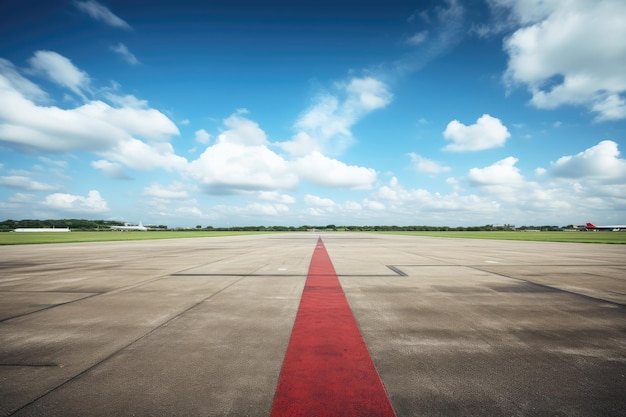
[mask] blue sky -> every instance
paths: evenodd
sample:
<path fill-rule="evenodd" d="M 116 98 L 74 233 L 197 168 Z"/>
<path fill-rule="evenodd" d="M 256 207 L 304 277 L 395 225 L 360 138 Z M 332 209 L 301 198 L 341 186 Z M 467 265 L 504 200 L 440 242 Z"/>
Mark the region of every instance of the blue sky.
<path fill-rule="evenodd" d="M 361 2 L 321 1 L 278 2 L 268 1 L 53 1 L 9 0 L 0 7 L 0 219 L 89 218 L 181 226 L 298 225 L 437 225 L 460 226 L 491 224 L 545 225 L 626 223 L 626 161 L 623 156 L 626 125 L 626 5 L 622 0 L 514 0 L 370 1 Z"/>

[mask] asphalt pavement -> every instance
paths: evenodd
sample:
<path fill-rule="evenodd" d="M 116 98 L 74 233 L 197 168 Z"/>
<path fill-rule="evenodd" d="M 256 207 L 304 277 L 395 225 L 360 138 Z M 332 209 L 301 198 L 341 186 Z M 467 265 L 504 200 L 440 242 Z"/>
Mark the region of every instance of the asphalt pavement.
<path fill-rule="evenodd" d="M 277 234 L 165 240 L 11 246 L 0 247 L 0 416 L 108 416 L 112 415 L 269 416 L 316 243 L 321 237 L 391 405 L 397 416 L 626 416 L 626 245 L 616 245 L 455 239 L 330 232 Z M 345 415 L 339 407 L 334 415 Z"/>

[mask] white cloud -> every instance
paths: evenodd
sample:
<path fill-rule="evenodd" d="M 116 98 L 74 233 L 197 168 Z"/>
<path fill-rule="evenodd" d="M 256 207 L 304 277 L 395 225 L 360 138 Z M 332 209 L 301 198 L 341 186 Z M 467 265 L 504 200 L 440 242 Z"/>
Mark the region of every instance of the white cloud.
<path fill-rule="evenodd" d="M 294 188 L 298 182 L 297 176 L 292 173 L 287 161 L 264 146 L 246 146 L 235 143 L 222 142 L 209 147 L 200 155 L 198 159 L 189 163 L 188 174 L 193 179 L 206 191 L 213 194 L 228 194 L 249 191 L 287 189 Z"/>
<path fill-rule="evenodd" d="M 362 206 L 366 208 L 367 209 L 375 211 L 382 211 L 386 209 L 385 204 L 379 201 L 372 200 L 368 200 L 367 198 L 363 200 Z"/>
<path fill-rule="evenodd" d="M 566 188 L 548 183 L 541 184 L 533 181 L 526 180 L 519 169 L 515 165 L 519 160 L 514 157 L 508 157 L 487 167 L 470 169 L 467 178 L 471 185 L 478 187 L 483 194 L 482 200 L 491 199 L 498 208 L 500 215 L 511 218 L 525 219 L 532 224 L 543 220 L 528 218 L 533 215 L 556 219 L 568 212 L 573 217 L 573 211 L 576 206 L 576 200 L 580 198 L 572 193 Z"/>
<path fill-rule="evenodd" d="M 608 96 L 593 103 L 591 109 L 598 114 L 597 115 L 594 120 L 600 122 L 604 121 L 626 119 L 626 100 L 615 93 Z"/>
<path fill-rule="evenodd" d="M 230 128 L 219 134 L 217 140 L 217 142 L 221 144 L 234 144 L 246 146 L 253 146 L 257 145 L 262 146 L 267 145 L 268 141 L 265 132 L 261 129 L 257 123 L 240 115 L 247 113 L 243 111 L 239 111 L 224 120 L 224 127 Z"/>
<path fill-rule="evenodd" d="M 429 159 L 414 153 L 408 153 L 415 168 L 418 172 L 422 172 L 433 175 L 440 174 L 440 173 L 449 172 L 451 168 Z"/>
<path fill-rule="evenodd" d="M 141 63 L 132 52 L 131 53 L 126 45 L 120 42 L 116 45 L 112 45 L 110 48 L 112 51 L 120 55 L 125 61 L 131 65 L 137 65 Z"/>
<path fill-rule="evenodd" d="M 352 114 L 356 118 L 367 112 L 384 107 L 392 101 L 392 95 L 388 90 L 386 84 L 381 81 L 371 77 L 364 78 L 353 78 L 345 87 L 348 97 L 344 104 L 344 108 L 347 114 Z"/>
<path fill-rule="evenodd" d="M 299 158 L 294 162 L 296 172 L 303 178 L 314 184 L 326 187 L 342 187 L 356 189 L 369 189 L 376 180 L 377 176 L 376 171 L 370 168 L 348 165 L 338 160 L 327 157 L 316 151 L 308 155 Z"/>
<path fill-rule="evenodd" d="M 200 143 L 204 144 L 208 144 L 211 138 L 211 135 L 204 129 L 200 129 L 195 132 L 194 140 Z"/>
<path fill-rule="evenodd" d="M 44 207 L 57 211 L 67 213 L 78 213 L 101 214 L 108 212 L 109 210 L 107 202 L 102 198 L 99 192 L 95 190 L 91 190 L 86 197 L 62 193 L 58 193 L 52 194 L 46 197 L 42 204 Z"/>
<path fill-rule="evenodd" d="M 491 165 L 484 168 L 473 168 L 469 170 L 468 179 L 473 184 L 484 188 L 495 187 L 508 187 L 517 188 L 524 183 L 524 179 L 519 170 L 515 165 L 518 161 L 518 159 L 510 156 Z"/>
<path fill-rule="evenodd" d="M 412 51 L 404 55 L 390 66 L 390 74 L 400 77 L 404 77 L 422 68 L 434 59 L 446 53 L 460 41 L 466 33 L 464 21 L 466 15 L 464 6 L 457 0 L 446 0 L 439 5 L 429 10 L 424 10 L 418 14 L 421 18 L 420 26 L 429 25 L 429 29 L 417 33 L 405 41 L 413 46 Z"/>
<path fill-rule="evenodd" d="M 81 11 L 87 14 L 93 19 L 101 21 L 110 26 L 130 30 L 131 26 L 113 13 L 106 7 L 94 0 L 87 0 L 85 1 L 75 1 L 76 7 Z"/>
<path fill-rule="evenodd" d="M 336 206 L 336 203 L 332 200 L 327 198 L 323 198 L 315 195 L 306 194 L 304 198 L 305 204 L 312 206 L 324 208 L 331 208 Z"/>
<path fill-rule="evenodd" d="M 68 89 L 85 100 L 84 92 L 90 91 L 90 79 L 87 73 L 74 66 L 69 59 L 53 51 L 38 51 L 29 59 L 29 63 L 33 71 L 44 75 L 52 81 L 59 85 Z"/>
<path fill-rule="evenodd" d="M 67 166 L 67 161 L 61 160 L 57 160 L 49 158 L 44 156 L 40 156 L 38 159 L 43 162 L 47 164 L 56 166 L 62 168 L 66 168 Z"/>
<path fill-rule="evenodd" d="M 113 107 L 100 100 L 92 100 L 76 108 L 63 109 L 56 106 L 40 106 L 23 95 L 13 76 L 0 73 L 0 143 L 17 150 L 59 152 L 88 151 L 108 159 L 94 162 L 92 166 L 115 178 L 127 178 L 119 164 L 133 169 L 144 170 L 160 169 L 184 171 L 188 160 L 175 154 L 173 147 L 168 141 L 172 136 L 179 134 L 178 128 L 169 118 L 159 111 L 148 107 L 147 101 L 139 99 L 132 95 L 120 95 L 112 93 L 110 88 L 104 90 L 104 96 L 119 107 Z M 79 92 L 88 87 L 89 79 L 87 74 L 73 66 L 68 59 L 54 53 L 39 50 L 31 64 L 47 70 L 69 88 Z M 113 82 L 112 91 L 118 90 L 119 86 Z M 46 67 L 48 57 L 54 64 Z"/>
<path fill-rule="evenodd" d="M 450 122 L 443 133 L 444 138 L 454 142 L 444 147 L 443 150 L 450 151 L 473 151 L 484 150 L 503 146 L 510 135 L 507 128 L 502 124 L 500 120 L 487 114 L 483 114 L 474 125 L 467 126 L 461 123 L 457 119 Z"/>
<path fill-rule="evenodd" d="M 31 194 L 17 193 L 10 197 L 9 198 L 9 202 L 14 203 L 30 203 L 34 201 L 35 199 L 35 195 Z"/>
<path fill-rule="evenodd" d="M 621 16 L 626 15 L 626 2 L 619 0 L 590 1 L 582 0 L 535 2 L 514 2 L 510 0 L 491 0 L 494 5 L 511 8 L 513 17 L 521 27 L 505 40 L 504 47 L 509 56 L 508 68 L 505 73 L 505 79 L 510 85 L 525 84 L 532 94 L 531 104 L 539 108 L 550 109 L 565 105 L 584 105 L 596 114 L 596 121 L 626 119 L 623 96 L 626 91 L 626 42 L 626 27 Z"/>
<path fill-rule="evenodd" d="M 428 36 L 428 31 L 424 30 L 416 33 L 408 38 L 407 37 L 406 43 L 413 46 L 421 44 L 425 42 Z"/>
<path fill-rule="evenodd" d="M 92 161 L 91 164 L 92 167 L 100 170 L 107 176 L 114 179 L 130 179 L 130 177 L 124 172 L 123 168 L 120 164 L 112 162 L 105 160 L 99 160 L 95 161 Z"/>
<path fill-rule="evenodd" d="M 170 143 L 163 143 L 149 144 L 133 138 L 118 142 L 110 149 L 98 153 L 110 159 L 117 161 L 130 168 L 138 170 L 147 171 L 157 169 L 164 169 L 168 171 L 181 171 L 185 170 L 188 162 L 185 158 L 177 155 Z"/>
<path fill-rule="evenodd" d="M 342 206 L 344 210 L 351 211 L 358 211 L 362 210 L 362 208 L 361 204 L 358 203 L 353 201 L 346 201 Z"/>
<path fill-rule="evenodd" d="M 147 100 L 139 99 L 133 95 L 125 95 L 121 96 L 116 94 L 108 93 L 108 92 L 104 94 L 105 98 L 115 105 L 121 107 L 128 107 L 136 109 L 144 109 L 148 107 L 148 103 Z"/>
<path fill-rule="evenodd" d="M 392 96 L 386 84 L 372 77 L 361 78 L 355 77 L 345 82 L 336 84 L 338 95 L 320 94 L 311 108 L 304 112 L 295 123 L 296 133 L 291 141 L 278 144 L 281 148 L 293 155 L 300 156 L 316 151 L 323 153 L 338 154 L 344 151 L 354 140 L 351 130 L 352 126 L 367 114 L 377 109 L 383 108 L 391 102 Z"/>
<path fill-rule="evenodd" d="M 287 205 L 279 203 L 263 203 L 255 202 L 245 205 L 236 206 L 220 205 L 211 207 L 209 211 L 205 213 L 204 217 L 215 219 L 231 219 L 235 218 L 241 221 L 248 222 L 242 224 L 254 224 L 263 223 L 263 221 L 276 221 L 269 219 L 279 218 L 281 215 L 281 219 L 291 211 Z M 284 225 L 283 220 L 277 222 Z M 232 220 L 224 220 L 229 223 Z"/>
<path fill-rule="evenodd" d="M 605 179 L 610 180 L 612 179 L 626 181 L 626 160 L 619 158 L 620 153 L 617 142 L 606 140 L 575 155 L 564 156 L 553 162 L 547 172 L 556 177 L 571 178 L 575 179 L 586 178 Z"/>
<path fill-rule="evenodd" d="M 58 187 L 51 185 L 32 180 L 32 179 L 26 176 L 16 175 L 9 176 L 0 176 L 0 185 L 3 185 L 9 188 L 25 190 L 32 191 L 49 191 L 57 189 Z"/>
<path fill-rule="evenodd" d="M 253 203 L 245 207 L 245 212 L 250 215 L 257 216 L 260 214 L 270 216 L 278 216 L 283 214 L 289 212 L 289 207 L 283 204 L 256 203 Z"/>
<path fill-rule="evenodd" d="M 195 160 L 189 163 L 185 171 L 188 176 L 197 182 L 202 189 L 211 194 L 223 194 L 244 193 L 254 191 L 273 191 L 281 189 L 292 189 L 298 184 L 298 178 L 287 161 L 267 147 L 268 142 L 265 132 L 253 121 L 242 116 L 244 112 L 240 111 L 224 119 L 225 130 L 218 136 L 215 144 L 209 147 Z"/>
<path fill-rule="evenodd" d="M 188 197 L 188 193 L 180 183 L 175 183 L 169 186 L 165 186 L 158 184 L 153 184 L 149 186 L 144 188 L 143 194 L 147 196 L 153 197 L 161 199 L 183 199 Z"/>
<path fill-rule="evenodd" d="M 133 107 L 123 107 L 119 108 L 111 107 L 105 103 L 100 101 L 92 101 L 74 110 L 80 114 L 81 119 L 89 121 L 101 121 L 111 126 L 133 135 L 138 135 L 151 140 L 165 140 L 174 135 L 178 135 L 179 131 L 175 124 L 166 116 L 158 110 L 150 108 L 145 109 Z"/>
<path fill-rule="evenodd" d="M 39 86 L 22 76 L 11 62 L 3 58 L 0 58 L 0 75 L 4 76 L 7 82 L 10 83 L 13 88 L 29 100 L 40 102 L 44 102 L 48 101 L 48 96 L 46 92 L 42 90 Z"/>
<path fill-rule="evenodd" d="M 296 202 L 295 198 L 287 194 L 281 194 L 275 191 L 259 191 L 258 194 L 259 199 L 284 204 L 292 204 Z"/>
<path fill-rule="evenodd" d="M 152 169 L 162 167 L 168 169 L 180 168 L 186 164 L 186 160 L 175 155 L 170 143 L 143 143 L 138 137 L 153 141 L 166 141 L 173 135 L 179 134 L 178 128 L 173 122 L 158 110 L 147 107 L 147 102 L 131 95 L 121 96 L 108 93 L 108 98 L 122 107 L 112 107 L 102 101 L 94 100 L 76 108 L 64 109 L 54 106 L 41 106 L 26 98 L 10 79 L 0 73 L 0 142 L 18 150 L 24 149 L 55 152 L 86 151 L 99 154 L 113 161 L 119 162 L 136 169 Z M 110 164 L 107 168 L 101 163 L 95 168 L 102 169 L 110 175 L 122 175 Z"/>

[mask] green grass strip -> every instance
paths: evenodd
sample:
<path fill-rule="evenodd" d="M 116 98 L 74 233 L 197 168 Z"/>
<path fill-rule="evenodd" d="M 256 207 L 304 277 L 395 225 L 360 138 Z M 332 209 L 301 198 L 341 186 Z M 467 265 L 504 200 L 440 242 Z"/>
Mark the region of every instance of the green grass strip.
<path fill-rule="evenodd" d="M 0 245 L 37 244 L 90 242 L 113 241 L 147 240 L 185 238 L 215 237 L 226 236 L 235 236 L 268 233 L 277 233 L 275 232 L 264 232 L 196 231 L 131 231 L 127 232 L 115 231 L 78 231 L 74 232 L 8 232 L 0 233 Z"/>
<path fill-rule="evenodd" d="M 373 232 L 376 233 L 421 236 L 456 238 L 507 240 L 554 242 L 597 243 L 610 244 L 626 244 L 626 232 L 601 232 L 585 231 L 565 232 L 557 231 L 533 232 L 511 231 L 425 231 L 399 231 L 395 232 Z"/>

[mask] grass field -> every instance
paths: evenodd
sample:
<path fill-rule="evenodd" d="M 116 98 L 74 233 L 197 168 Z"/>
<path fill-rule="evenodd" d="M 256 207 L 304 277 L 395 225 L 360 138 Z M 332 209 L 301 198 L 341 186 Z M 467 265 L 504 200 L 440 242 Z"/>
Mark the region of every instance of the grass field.
<path fill-rule="evenodd" d="M 143 232 L 139 231 L 127 232 L 110 231 L 88 232 L 77 231 L 68 233 L 57 232 L 45 233 L 20 233 L 10 232 L 0 233 L 0 245 L 33 244 L 87 242 L 164 239 L 233 236 L 250 234 L 273 233 L 279 232 L 239 232 L 197 231 L 153 231 Z M 626 244 L 626 232 L 545 232 L 487 231 L 472 232 L 468 231 L 449 231 L 447 232 L 371 232 L 371 233 L 456 238 L 539 241 L 594 243 L 617 244 Z"/>
<path fill-rule="evenodd" d="M 559 242 L 597 243 L 614 244 L 626 244 L 626 232 L 593 232 L 589 231 L 569 232 L 532 232 L 510 231 L 452 231 L 432 232 L 376 232 L 379 233 L 420 236 L 444 237 L 449 238 L 495 239 L 500 240 L 548 241 Z"/>
<path fill-rule="evenodd" d="M 208 231 L 135 231 L 129 232 L 109 231 L 87 232 L 77 231 L 68 233 L 60 232 L 28 232 L 24 233 L 14 232 L 10 232 L 0 233 L 0 245 L 33 244 L 60 243 L 89 242 L 109 241 L 142 240 L 166 239 L 181 238 L 215 237 L 224 236 L 233 236 L 251 234 L 272 233 L 270 232 L 230 232 Z"/>

